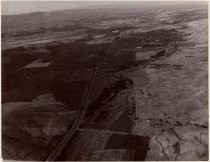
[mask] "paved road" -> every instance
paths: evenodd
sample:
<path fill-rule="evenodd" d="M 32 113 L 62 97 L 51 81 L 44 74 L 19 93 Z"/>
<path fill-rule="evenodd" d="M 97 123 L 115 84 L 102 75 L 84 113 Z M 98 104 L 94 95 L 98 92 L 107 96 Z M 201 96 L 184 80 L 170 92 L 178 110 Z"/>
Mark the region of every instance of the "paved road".
<path fill-rule="evenodd" d="M 69 141 L 75 133 L 79 126 L 83 118 L 88 106 L 89 102 L 89 97 L 91 90 L 92 87 L 94 83 L 94 80 L 98 72 L 100 64 L 104 59 L 110 52 L 115 43 L 116 43 L 117 37 L 116 37 L 111 44 L 106 52 L 98 63 L 97 62 L 93 70 L 92 74 L 85 91 L 83 97 L 82 101 L 74 122 L 71 128 L 67 133 L 65 136 L 52 152 L 49 154 L 45 160 L 46 161 L 52 161 L 56 160 L 56 159 L 61 153 L 61 152 L 68 143 Z"/>

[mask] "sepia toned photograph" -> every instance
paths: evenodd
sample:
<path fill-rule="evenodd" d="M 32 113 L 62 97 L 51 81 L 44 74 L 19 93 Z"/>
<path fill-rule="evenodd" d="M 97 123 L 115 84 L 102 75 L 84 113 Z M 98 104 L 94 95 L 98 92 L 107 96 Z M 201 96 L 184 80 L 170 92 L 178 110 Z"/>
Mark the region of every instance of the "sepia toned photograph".
<path fill-rule="evenodd" d="M 209 161 L 208 136 L 208 16 L 208 1 L 147 1 L 140 0 L 136 1 L 1 1 L 1 119 L 1 155 L 3 160 L 17 161 L 205 161 Z"/>

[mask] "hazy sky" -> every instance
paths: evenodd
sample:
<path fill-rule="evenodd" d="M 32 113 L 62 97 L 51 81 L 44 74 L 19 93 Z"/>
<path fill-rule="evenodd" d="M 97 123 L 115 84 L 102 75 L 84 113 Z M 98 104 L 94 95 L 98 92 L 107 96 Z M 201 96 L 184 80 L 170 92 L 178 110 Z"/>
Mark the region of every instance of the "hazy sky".
<path fill-rule="evenodd" d="M 79 4 L 75 4 L 70 2 L 60 2 L 38 1 L 21 1 L 17 2 L 17 1 L 10 2 L 6 1 L 8 2 L 2 2 L 2 14 L 4 15 L 19 14 L 32 12 L 43 11 L 52 11 L 59 10 L 72 9 L 76 9 L 80 7 Z"/>
<path fill-rule="evenodd" d="M 41 11 L 46 12 L 60 10 L 73 9 L 77 9 L 89 7 L 91 6 L 92 7 L 99 5 L 111 5 L 111 4 L 116 2 L 117 1 L 102 0 L 98 0 L 89 2 L 86 1 L 88 0 L 84 0 L 87 2 L 77 1 L 35 1 L 10 1 L 6 0 L 8 1 L 2 1 L 1 4 L 2 14 L 5 15 L 21 14 L 24 13 L 37 12 Z M 181 1 L 187 1 L 185 0 L 178 0 Z M 159 1 L 157 0 L 151 0 L 154 1 Z M 117 0 L 118 2 L 122 0 Z M 139 1 L 143 1 L 141 0 L 136 0 Z M 207 1 L 209 0 L 205 0 L 203 1 Z M 169 1 L 171 0 L 166 0 Z M 164 0 L 160 0 L 162 1 Z M 190 0 L 192 1 L 194 0 Z"/>

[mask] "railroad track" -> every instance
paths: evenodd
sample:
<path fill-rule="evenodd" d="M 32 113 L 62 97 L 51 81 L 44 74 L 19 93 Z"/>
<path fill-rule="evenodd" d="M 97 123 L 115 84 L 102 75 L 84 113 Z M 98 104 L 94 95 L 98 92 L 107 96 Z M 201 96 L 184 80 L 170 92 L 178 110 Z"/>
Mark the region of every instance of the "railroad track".
<path fill-rule="evenodd" d="M 72 138 L 79 126 L 83 118 L 89 104 L 89 98 L 90 92 L 94 82 L 94 80 L 98 72 L 100 64 L 104 59 L 110 52 L 112 48 L 117 41 L 117 40 L 118 35 L 113 41 L 106 52 L 105 53 L 101 59 L 98 63 L 96 63 L 95 67 L 94 67 L 90 78 L 87 86 L 83 95 L 83 98 L 79 109 L 73 124 L 69 131 L 67 133 L 57 146 L 54 149 L 47 157 L 44 161 L 52 161 L 56 160 L 56 159 L 61 153 L 64 148 L 68 143 L 71 138 Z"/>

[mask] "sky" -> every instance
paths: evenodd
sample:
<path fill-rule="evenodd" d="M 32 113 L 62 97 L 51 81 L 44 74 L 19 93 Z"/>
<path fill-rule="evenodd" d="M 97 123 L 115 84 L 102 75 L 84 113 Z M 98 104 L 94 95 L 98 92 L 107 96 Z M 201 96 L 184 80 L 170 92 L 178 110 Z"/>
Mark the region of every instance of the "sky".
<path fill-rule="evenodd" d="M 95 0 L 94 2 L 92 1 L 87 2 L 87 0 L 79 1 L 45 1 L 41 0 L 35 1 L 12 1 L 8 0 L 6 1 L 1 1 L 1 9 L 2 15 L 8 15 L 21 14 L 33 12 L 47 12 L 61 10 L 77 9 L 81 9 L 86 8 L 92 6 L 92 7 L 103 4 L 104 5 L 110 5 L 113 3 L 119 2 L 122 1 L 127 1 L 125 0 L 118 0 L 114 1 L 106 0 Z M 181 1 L 190 1 L 188 0 L 178 0 Z M 142 0 L 135 0 L 138 1 L 144 1 Z M 159 1 L 157 0 L 151 0 L 154 1 Z M 203 1 L 207 1 L 209 0 L 205 0 Z M 166 0 L 169 1 L 171 0 Z M 162 1 L 164 0 L 160 0 Z M 190 0 L 192 1 L 194 0 Z"/>
<path fill-rule="evenodd" d="M 76 9 L 80 7 L 79 4 L 73 4 L 70 2 L 55 2 L 39 1 L 33 2 L 35 1 L 18 1 L 20 2 L 15 1 L 11 2 L 7 1 L 8 2 L 2 2 L 2 6 L 1 7 L 3 16 L 4 15 L 8 15 L 19 14 L 33 12 L 37 12 L 41 11 L 45 12 L 50 11 L 62 10 L 69 9 Z"/>

